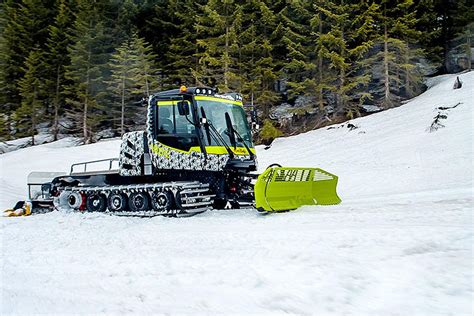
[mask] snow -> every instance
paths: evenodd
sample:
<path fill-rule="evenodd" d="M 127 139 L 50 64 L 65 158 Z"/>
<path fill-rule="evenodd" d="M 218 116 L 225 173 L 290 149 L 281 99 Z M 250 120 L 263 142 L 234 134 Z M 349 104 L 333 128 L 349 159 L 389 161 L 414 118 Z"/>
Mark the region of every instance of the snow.
<path fill-rule="evenodd" d="M 27 137 L 19 138 L 12 140 L 0 142 L 0 154 L 6 153 L 27 147 L 32 146 L 32 136 Z M 36 126 L 37 133 L 34 137 L 35 145 L 38 145 L 52 142 L 54 139 L 54 137 L 50 130 L 49 123 L 41 123 Z M 69 120 L 65 119 L 61 119 L 59 123 L 60 129 L 59 128 L 58 139 L 68 137 L 61 133 L 64 131 L 62 126 L 67 126 L 71 124 Z M 71 137 L 69 137 L 69 141 L 73 141 Z M 5 119 L 9 119 L 6 116 Z M 75 141 L 79 143 L 79 140 Z"/>
<path fill-rule="evenodd" d="M 30 146 L 31 146 L 32 141 L 32 137 L 26 137 L 22 138 L 19 138 L 14 140 L 2 142 L 0 142 L 0 154 L 1 154 L 13 151 Z M 50 142 L 54 139 L 53 135 L 49 134 L 37 134 L 39 135 L 35 135 L 34 140 L 35 138 L 35 144 L 38 145 Z"/>
<path fill-rule="evenodd" d="M 473 138 L 474 72 L 459 75 L 463 83 L 462 89 L 452 90 L 456 75 L 445 75 L 431 81 L 429 90 L 401 107 L 350 121 L 359 128 L 351 130 L 344 128 L 321 129 L 304 134 L 276 140 L 270 149 L 257 148 L 260 169 L 273 162 L 288 166 L 306 166 L 319 167 L 339 176 L 338 191 L 343 201 L 341 205 L 324 207 L 304 207 L 292 212 L 262 216 L 251 210 L 213 211 L 189 218 L 126 218 L 95 214 L 63 213 L 56 212 L 28 217 L 1 219 L 1 314 L 71 313 L 88 314 L 146 313 L 173 314 L 278 314 L 473 315 L 473 176 L 472 172 Z M 121 141 L 115 140 L 75 147 L 66 139 L 0 155 L 0 207 L 7 208 L 26 195 L 26 176 L 31 171 L 69 171 L 70 163 L 116 157 Z M 441 107 L 453 106 L 459 102 L 463 104 L 446 112 L 445 127 L 431 133 L 427 130 Z"/>

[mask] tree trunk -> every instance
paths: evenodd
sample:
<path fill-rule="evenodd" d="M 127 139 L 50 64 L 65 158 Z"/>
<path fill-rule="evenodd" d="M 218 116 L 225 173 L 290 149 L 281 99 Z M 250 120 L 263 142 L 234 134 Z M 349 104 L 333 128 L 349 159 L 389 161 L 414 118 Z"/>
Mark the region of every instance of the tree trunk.
<path fill-rule="evenodd" d="M 86 79 L 85 94 L 84 98 L 83 119 L 83 133 L 84 141 L 85 143 L 89 143 L 88 134 L 87 117 L 88 111 L 88 91 L 90 80 L 90 64 L 91 52 L 89 49 L 88 56 L 86 72 L 87 76 Z"/>
<path fill-rule="evenodd" d="M 269 104 L 266 102 L 265 102 L 261 105 L 263 105 L 263 118 L 265 119 L 269 119 L 270 113 L 270 108 L 271 104 Z"/>
<path fill-rule="evenodd" d="M 466 48 L 467 56 L 468 62 L 467 60 L 468 71 L 470 71 L 472 67 L 472 63 L 471 58 L 472 60 L 471 40 L 470 25 L 466 26 Z"/>
<path fill-rule="evenodd" d="M 85 92 L 84 100 L 83 115 L 83 132 L 84 142 L 87 143 L 89 142 L 88 137 L 87 115 L 88 113 L 88 93 L 89 79 L 89 75 L 88 73 L 87 78 Z"/>
<path fill-rule="evenodd" d="M 194 85 L 197 86 L 199 84 L 197 79 L 197 75 L 199 70 L 199 58 L 196 57 L 195 60 L 195 64 L 194 68 L 195 70 L 196 76 L 192 76 L 194 80 Z M 197 44 L 196 46 L 194 55 L 197 55 L 199 51 L 198 48 Z M 180 79 L 182 79 L 181 77 Z"/>
<path fill-rule="evenodd" d="M 58 138 L 58 134 L 59 108 L 59 98 L 60 78 L 60 65 L 58 65 L 57 69 L 56 92 L 54 106 L 54 110 L 53 129 L 53 138 L 55 142 Z"/>
<path fill-rule="evenodd" d="M 384 69 L 384 106 L 386 107 L 390 104 L 390 100 L 389 71 L 389 64 L 388 57 L 389 59 L 388 44 L 388 34 L 386 22 L 384 24 L 384 59 L 383 63 Z"/>
<path fill-rule="evenodd" d="M 401 94 L 401 86 L 403 78 L 402 77 L 401 69 L 398 65 L 396 68 L 396 78 L 398 79 L 396 85 L 397 96 L 400 96 Z"/>
<path fill-rule="evenodd" d="M 227 79 L 228 73 L 228 60 L 229 56 L 228 47 L 228 34 L 229 30 L 228 26 L 226 26 L 225 33 L 225 48 L 224 57 L 225 55 L 224 62 L 224 85 L 226 90 L 228 89 L 228 77 Z M 228 91 L 224 91 L 226 92 Z"/>
<path fill-rule="evenodd" d="M 125 101 L 125 77 L 123 77 L 122 80 L 122 85 L 121 102 L 121 136 L 123 136 L 124 132 L 124 119 Z"/>
<path fill-rule="evenodd" d="M 414 90 L 412 87 L 411 77 L 409 71 L 408 67 L 405 67 L 405 81 L 404 86 L 405 84 L 405 90 L 407 94 L 408 98 L 412 98 L 414 95 Z M 405 57 L 404 63 L 407 65 L 409 64 L 410 60 L 410 53 L 408 44 L 407 43 L 406 51 L 404 55 Z"/>
<path fill-rule="evenodd" d="M 88 98 L 87 94 L 85 96 L 83 112 L 83 132 L 84 142 L 87 143 L 88 143 L 88 136 L 87 121 L 88 103 Z M 86 93 L 87 93 L 87 89 L 86 88 Z"/>
<path fill-rule="evenodd" d="M 33 147 L 35 144 L 35 140 L 34 135 L 35 137 L 36 123 L 36 105 L 37 95 L 37 91 L 36 84 L 34 88 L 34 89 L 32 107 L 32 114 L 31 116 L 32 128 L 31 130 L 32 142 Z"/>
<path fill-rule="evenodd" d="M 319 105 L 320 112 L 324 110 L 323 93 L 322 85 L 323 77 L 322 69 L 323 63 L 321 52 L 318 52 L 318 72 L 319 78 L 318 83 L 319 87 L 318 91 Z M 322 31 L 322 25 L 321 14 L 319 14 L 319 33 L 321 37 Z"/>
<path fill-rule="evenodd" d="M 340 83 L 339 90 L 338 94 L 340 101 L 339 100 L 342 109 L 345 109 L 346 105 L 345 95 L 342 94 L 343 88 L 345 85 L 345 74 L 346 76 L 344 65 L 343 65 L 340 70 Z M 341 56 L 343 60 L 343 64 L 345 61 L 345 51 L 346 47 L 341 47 Z M 344 30 L 345 32 L 343 25 L 341 27 L 341 38 L 344 43 L 345 43 L 345 35 Z M 345 2 L 341 1 L 341 5 L 345 4 L 343 3 Z"/>
<path fill-rule="evenodd" d="M 145 80 L 146 96 L 148 99 L 149 95 L 149 86 L 148 75 L 145 69 Z"/>

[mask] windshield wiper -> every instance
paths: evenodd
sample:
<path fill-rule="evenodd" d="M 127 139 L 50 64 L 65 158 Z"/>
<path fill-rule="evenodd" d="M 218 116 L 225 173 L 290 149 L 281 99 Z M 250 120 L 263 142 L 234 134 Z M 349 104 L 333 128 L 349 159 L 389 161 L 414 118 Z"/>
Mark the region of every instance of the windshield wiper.
<path fill-rule="evenodd" d="M 252 160 L 254 158 L 254 154 L 252 153 L 250 149 L 247 145 L 245 141 L 242 137 L 233 126 L 232 123 L 231 119 L 228 113 L 226 111 L 225 116 L 227 127 L 227 128 L 229 131 L 231 142 L 233 138 L 234 149 L 236 146 L 236 144 L 234 135 L 238 136 L 237 137 L 237 140 L 243 144 Z"/>
<path fill-rule="evenodd" d="M 202 106 L 201 108 L 201 114 L 203 119 L 204 117 L 205 121 L 204 125 L 207 136 L 209 145 L 210 143 L 210 137 L 214 137 L 213 138 L 216 143 L 221 143 L 226 149 L 228 153 L 231 158 L 234 158 L 234 154 L 232 150 L 230 148 L 227 143 L 215 128 L 212 123 L 212 122 L 207 119 L 204 108 Z M 214 134 L 213 136 L 211 133 L 212 131 Z"/>

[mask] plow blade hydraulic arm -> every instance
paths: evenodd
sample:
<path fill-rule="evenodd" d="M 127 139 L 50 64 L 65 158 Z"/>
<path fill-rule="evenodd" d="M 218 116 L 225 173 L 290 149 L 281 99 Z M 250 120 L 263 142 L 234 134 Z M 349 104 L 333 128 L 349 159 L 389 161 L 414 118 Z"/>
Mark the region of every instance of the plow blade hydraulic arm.
<path fill-rule="evenodd" d="M 338 177 L 321 169 L 315 168 L 269 167 L 266 171 L 259 176 L 254 188 L 256 204 L 257 209 L 261 211 L 285 211 L 295 209 L 304 205 L 331 205 L 338 204 L 342 201 L 337 194 L 336 189 Z"/>

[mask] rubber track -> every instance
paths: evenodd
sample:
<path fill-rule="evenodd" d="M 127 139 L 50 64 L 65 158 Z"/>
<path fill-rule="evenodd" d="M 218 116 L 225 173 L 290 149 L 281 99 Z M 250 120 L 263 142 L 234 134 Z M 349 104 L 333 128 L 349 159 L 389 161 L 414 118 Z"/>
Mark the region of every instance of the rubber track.
<path fill-rule="evenodd" d="M 61 194 L 68 191 L 88 194 L 93 192 L 104 194 L 108 197 L 111 192 L 120 192 L 128 195 L 135 192 L 145 192 L 160 191 L 158 192 L 168 191 L 172 192 L 175 199 L 177 208 L 161 211 L 150 210 L 142 212 L 112 212 L 107 209 L 104 213 L 120 216 L 147 217 L 152 217 L 161 215 L 168 216 L 183 217 L 190 216 L 204 212 L 212 208 L 215 195 L 209 193 L 209 185 L 195 181 L 193 182 L 174 182 L 150 184 L 123 185 L 109 186 L 67 187 L 61 190 Z"/>

